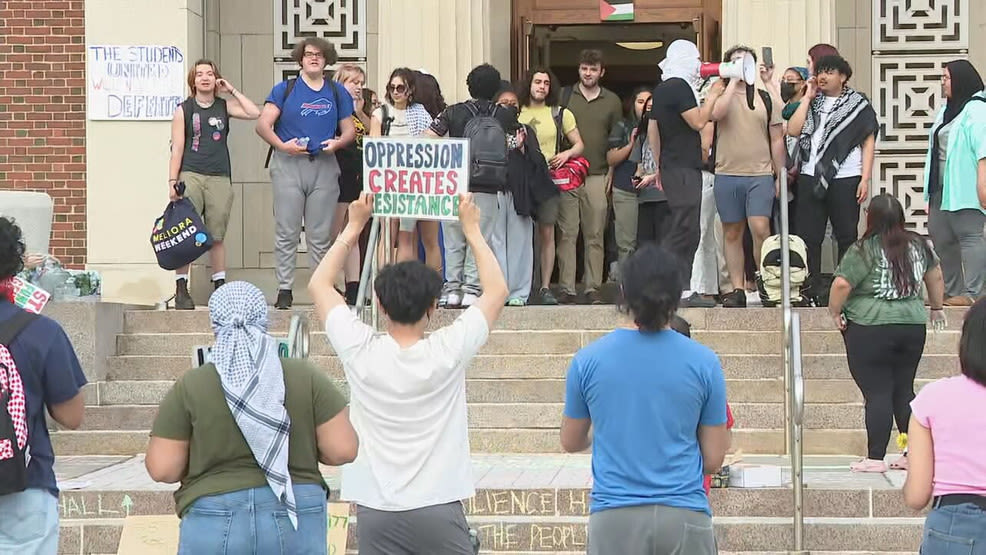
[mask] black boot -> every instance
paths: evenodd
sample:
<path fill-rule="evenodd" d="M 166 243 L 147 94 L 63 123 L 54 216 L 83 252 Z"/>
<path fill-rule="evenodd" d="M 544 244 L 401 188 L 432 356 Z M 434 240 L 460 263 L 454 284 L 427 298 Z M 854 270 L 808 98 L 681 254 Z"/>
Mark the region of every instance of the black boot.
<path fill-rule="evenodd" d="M 293 295 L 291 290 L 279 290 L 275 304 L 275 308 L 281 310 L 286 310 L 291 308 L 293 303 Z"/>
<path fill-rule="evenodd" d="M 216 290 L 225 284 L 225 279 L 218 279 L 213 281 L 214 288 L 214 292 Z"/>
<path fill-rule="evenodd" d="M 187 287 L 187 279 L 178 279 L 176 282 L 176 291 L 174 299 L 175 309 L 178 310 L 194 310 L 195 306 Z"/>

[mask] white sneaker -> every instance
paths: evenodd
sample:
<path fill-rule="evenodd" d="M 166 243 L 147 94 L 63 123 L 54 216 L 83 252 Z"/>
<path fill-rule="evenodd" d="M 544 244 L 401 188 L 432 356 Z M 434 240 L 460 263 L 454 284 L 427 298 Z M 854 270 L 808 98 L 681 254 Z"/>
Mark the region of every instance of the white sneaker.
<path fill-rule="evenodd" d="M 471 293 L 467 293 L 462 296 L 461 302 L 461 308 L 468 308 L 472 306 L 478 300 L 478 296 Z"/>
<path fill-rule="evenodd" d="M 462 304 L 462 291 L 450 291 L 445 294 L 445 303 L 441 305 L 444 308 L 459 308 Z"/>

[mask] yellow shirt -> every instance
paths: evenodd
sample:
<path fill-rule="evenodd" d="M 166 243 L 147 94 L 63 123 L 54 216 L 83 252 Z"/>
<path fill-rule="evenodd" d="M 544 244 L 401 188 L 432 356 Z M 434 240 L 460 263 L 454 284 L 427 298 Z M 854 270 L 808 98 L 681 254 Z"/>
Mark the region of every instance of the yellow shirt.
<path fill-rule="evenodd" d="M 546 160 L 550 160 L 556 153 L 557 130 L 550 106 L 544 105 L 539 107 L 526 106 L 521 109 L 518 119 L 521 124 L 529 125 L 535 130 L 541 151 Z M 565 136 L 578 127 L 574 114 L 568 109 L 564 109 L 562 117 L 562 125 Z"/>

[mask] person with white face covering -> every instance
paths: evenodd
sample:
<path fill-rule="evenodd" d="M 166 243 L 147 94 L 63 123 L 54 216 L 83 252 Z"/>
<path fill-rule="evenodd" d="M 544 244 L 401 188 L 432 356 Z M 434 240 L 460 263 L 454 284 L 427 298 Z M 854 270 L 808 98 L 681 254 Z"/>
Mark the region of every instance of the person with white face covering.
<path fill-rule="evenodd" d="M 682 268 L 683 289 L 681 303 L 682 307 L 713 307 L 715 302 L 703 298 L 689 288 L 693 261 L 700 239 L 700 218 L 702 191 L 702 152 L 700 132 L 709 121 L 717 101 L 723 94 L 724 86 L 720 79 L 710 87 L 704 104 L 700 106 L 696 86 L 700 76 L 700 54 L 695 44 L 686 40 L 675 40 L 667 49 L 665 58 L 659 65 L 662 71 L 662 80 L 654 90 L 651 118 L 648 128 L 648 139 L 652 152 L 659 153 L 658 172 L 646 177 L 665 192 L 670 210 L 670 232 L 663 240 L 664 246 L 678 257 Z"/>

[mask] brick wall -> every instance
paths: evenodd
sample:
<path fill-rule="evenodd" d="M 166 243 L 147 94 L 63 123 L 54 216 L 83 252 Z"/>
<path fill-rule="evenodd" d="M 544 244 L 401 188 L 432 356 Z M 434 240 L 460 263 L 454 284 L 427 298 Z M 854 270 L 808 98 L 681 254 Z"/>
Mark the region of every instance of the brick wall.
<path fill-rule="evenodd" d="M 54 200 L 54 219 L 51 243 L 51 253 L 71 268 L 81 268 L 86 261 L 85 56 L 84 0 L 2 0 L 0 4 L 0 188 L 47 192 Z"/>

